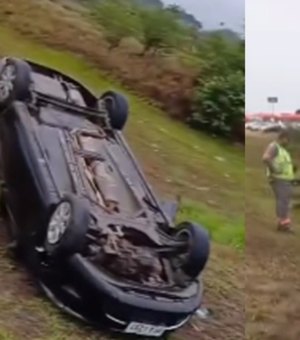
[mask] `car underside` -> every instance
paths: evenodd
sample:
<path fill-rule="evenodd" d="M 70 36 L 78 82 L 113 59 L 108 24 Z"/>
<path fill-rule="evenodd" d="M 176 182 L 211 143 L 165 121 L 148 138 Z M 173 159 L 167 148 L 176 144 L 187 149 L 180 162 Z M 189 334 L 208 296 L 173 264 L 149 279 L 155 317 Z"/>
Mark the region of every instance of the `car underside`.
<path fill-rule="evenodd" d="M 176 268 L 180 268 L 180 256 L 184 256 L 187 249 L 187 244 L 184 239 L 177 239 L 172 236 L 172 229 L 168 228 L 162 229 L 168 221 L 157 206 L 151 200 L 137 170 L 132 164 L 132 160 L 125 147 L 121 137 L 109 138 L 104 130 L 81 117 L 82 129 L 79 127 L 78 118 L 68 113 L 39 106 L 39 121 L 32 117 L 30 123 L 33 136 L 38 136 L 39 151 L 34 157 L 44 160 L 43 178 L 52 178 L 46 192 L 52 191 L 56 188 L 58 197 L 63 192 L 72 193 L 81 198 L 89 208 L 91 219 L 88 231 L 86 235 L 87 241 L 85 246 L 86 256 L 100 268 L 107 270 L 118 277 L 144 285 L 160 287 L 172 287 L 182 283 L 183 273 L 176 274 Z M 185 281 L 188 285 L 189 281 L 186 276 Z M 41 155 L 47 154 L 47 158 Z"/>
<path fill-rule="evenodd" d="M 77 82 L 59 72 L 34 63 L 8 58 L 0 62 L 1 165 L 7 189 L 6 204 L 19 235 L 26 237 L 15 237 L 17 242 L 26 239 L 35 260 L 42 285 L 48 296 L 68 306 L 61 293 L 65 284 L 79 297 L 81 308 L 71 307 L 78 314 L 85 314 L 85 318 L 96 320 L 95 314 L 101 313 L 128 333 L 156 335 L 180 327 L 196 310 L 202 301 L 202 287 L 198 278 L 206 264 L 209 253 L 209 243 L 206 231 L 194 223 L 184 222 L 176 226 L 174 213 L 168 214 L 153 192 L 121 132 L 128 113 L 124 98 L 111 91 L 98 98 Z M 133 327 L 132 322 L 151 324 L 165 328 L 148 331 Z M 57 296 L 50 287 L 56 287 Z"/>

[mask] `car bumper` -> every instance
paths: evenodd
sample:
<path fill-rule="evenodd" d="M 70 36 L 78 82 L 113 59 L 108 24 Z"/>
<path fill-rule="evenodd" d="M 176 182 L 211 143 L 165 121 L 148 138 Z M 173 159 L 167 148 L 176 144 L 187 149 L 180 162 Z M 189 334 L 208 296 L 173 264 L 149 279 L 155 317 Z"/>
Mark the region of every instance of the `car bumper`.
<path fill-rule="evenodd" d="M 118 285 L 114 285 L 109 279 L 87 260 L 82 256 L 77 254 L 70 259 L 69 264 L 71 271 L 72 282 L 76 284 L 76 289 L 93 311 L 88 318 L 94 323 L 100 322 L 100 314 L 104 316 L 105 322 L 112 330 L 123 332 L 127 332 L 130 325 L 134 323 L 157 326 L 163 328 L 164 332 L 173 331 L 181 327 L 186 323 L 199 307 L 202 301 L 202 284 L 196 285 L 197 289 L 190 291 L 195 294 L 178 297 L 164 296 L 159 293 L 151 294 L 145 290 L 138 292 L 134 289 L 125 288 Z"/>

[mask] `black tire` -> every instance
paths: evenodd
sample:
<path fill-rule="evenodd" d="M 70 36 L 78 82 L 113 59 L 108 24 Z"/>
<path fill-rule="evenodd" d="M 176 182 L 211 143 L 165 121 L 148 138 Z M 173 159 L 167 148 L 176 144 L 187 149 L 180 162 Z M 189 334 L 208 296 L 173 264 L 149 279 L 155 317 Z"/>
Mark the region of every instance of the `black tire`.
<path fill-rule="evenodd" d="M 26 101 L 30 99 L 31 75 L 31 68 L 28 63 L 22 60 L 13 58 L 6 58 L 1 60 L 0 65 L 0 109 L 5 109 L 11 102 L 15 100 Z"/>
<path fill-rule="evenodd" d="M 81 251 L 83 249 L 85 242 L 85 237 L 89 227 L 90 216 L 88 211 L 83 203 L 76 196 L 72 195 L 67 195 L 61 199 L 61 200 L 52 210 L 48 219 L 46 227 L 45 240 L 45 249 L 48 255 L 53 258 L 61 257 L 67 257 L 71 255 Z M 66 221 L 64 231 L 60 233 L 57 241 L 55 242 L 51 239 L 50 230 L 50 223 L 58 209 L 62 207 L 62 204 L 68 205 L 70 209 L 69 217 Z"/>
<path fill-rule="evenodd" d="M 113 129 L 121 131 L 125 127 L 129 114 L 129 105 L 127 99 L 122 95 L 116 92 L 112 91 L 107 91 L 109 92 L 105 92 L 100 98 L 100 101 L 102 101 L 109 115 L 111 125 Z"/>
<path fill-rule="evenodd" d="M 183 269 L 186 274 L 193 278 L 197 278 L 204 269 L 206 265 L 209 258 L 210 252 L 210 238 L 208 232 L 202 227 L 194 223 L 188 222 L 184 222 L 178 225 L 180 229 L 178 234 L 178 238 L 183 239 L 183 238 L 187 239 L 188 245 L 188 249 L 187 256 L 183 265 Z"/>

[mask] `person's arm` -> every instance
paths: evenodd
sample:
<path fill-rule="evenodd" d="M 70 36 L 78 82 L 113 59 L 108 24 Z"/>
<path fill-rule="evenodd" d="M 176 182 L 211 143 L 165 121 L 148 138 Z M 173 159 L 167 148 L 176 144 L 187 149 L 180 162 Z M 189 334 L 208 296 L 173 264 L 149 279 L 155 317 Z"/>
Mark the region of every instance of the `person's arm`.
<path fill-rule="evenodd" d="M 277 144 L 270 144 L 265 151 L 262 159 L 264 163 L 269 169 L 272 175 L 278 173 L 278 169 L 275 168 L 273 164 L 273 160 L 274 160 L 278 153 L 278 149 L 276 145 Z"/>

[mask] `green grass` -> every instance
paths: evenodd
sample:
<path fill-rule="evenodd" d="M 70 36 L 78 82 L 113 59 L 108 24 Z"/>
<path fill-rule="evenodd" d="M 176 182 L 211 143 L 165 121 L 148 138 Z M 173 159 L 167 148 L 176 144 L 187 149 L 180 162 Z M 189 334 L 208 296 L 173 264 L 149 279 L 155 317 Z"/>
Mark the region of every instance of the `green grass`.
<path fill-rule="evenodd" d="M 16 338 L 10 333 L 4 330 L 1 330 L 0 328 L 0 340 L 15 340 Z"/>
<path fill-rule="evenodd" d="M 149 104 L 146 99 L 142 99 L 120 86 L 117 82 L 113 81 L 80 56 L 76 56 L 66 51 L 54 50 L 21 36 L 7 28 L 0 27 L 0 54 L 20 57 L 43 63 L 69 74 L 84 83 L 98 93 L 106 89 L 113 89 L 125 92 L 129 99 L 131 108 L 131 117 L 125 132 L 128 140 L 138 158 L 142 163 L 148 176 L 160 193 L 183 196 L 187 203 L 182 208 L 181 217 L 188 219 L 194 219 L 204 225 L 211 231 L 213 239 L 223 244 L 228 244 L 238 248 L 242 247 L 244 238 L 243 203 L 244 164 L 243 151 L 226 143 L 189 129 L 179 122 L 174 121 L 167 117 L 163 112 Z"/>
<path fill-rule="evenodd" d="M 208 207 L 201 204 L 189 201 L 185 201 L 179 212 L 178 217 L 178 222 L 189 220 L 195 221 L 201 225 L 205 226 L 209 231 L 212 238 L 217 243 L 230 245 L 236 249 L 243 249 L 245 242 L 245 234 L 243 226 L 245 221 L 241 218 L 241 220 L 232 220 L 223 216 L 217 214 L 213 209 L 209 209 Z"/>

